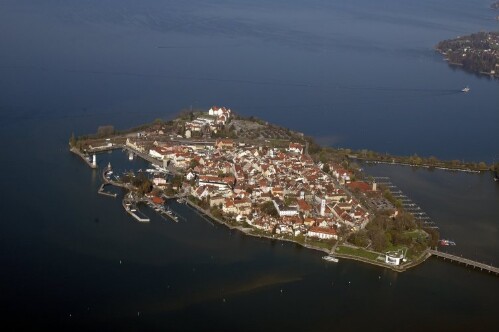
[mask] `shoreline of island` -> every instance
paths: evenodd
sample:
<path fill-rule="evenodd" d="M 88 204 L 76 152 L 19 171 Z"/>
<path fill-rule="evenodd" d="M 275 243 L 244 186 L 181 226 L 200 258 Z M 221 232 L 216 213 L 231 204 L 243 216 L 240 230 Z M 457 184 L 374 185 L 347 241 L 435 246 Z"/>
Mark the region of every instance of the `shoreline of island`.
<path fill-rule="evenodd" d="M 376 183 L 366 178 L 361 169 L 352 166 L 357 159 L 365 163 L 385 161 L 368 159 L 391 158 L 391 162 L 385 163 L 405 165 L 396 157 L 381 155 L 365 150 L 354 153 L 348 149 L 336 149 L 318 146 L 311 138 L 251 117 L 247 119 L 233 115 L 232 119 L 221 125 L 210 127 L 205 123 L 205 132 L 199 134 L 194 131 L 200 121 L 213 121 L 214 117 L 207 117 L 201 112 L 181 116 L 171 121 L 156 120 L 153 124 L 119 133 L 109 126 L 99 127 L 97 137 L 70 138 L 70 151 L 78 155 L 92 168 L 97 168 L 95 154 L 111 150 L 122 149 L 151 163 L 164 176 L 153 179 L 163 181 L 164 186 L 153 186 L 147 178 L 142 178 L 141 182 L 133 183 L 133 173 L 127 182 L 118 184 L 130 192 L 139 192 L 145 185 L 148 189 L 140 193 L 138 202 L 145 202 L 157 211 L 165 211 L 159 196 L 166 198 L 183 198 L 201 217 L 254 237 L 290 242 L 305 248 L 323 252 L 327 255 L 363 262 L 401 272 L 420 264 L 431 256 L 430 249 L 438 244 L 438 232 L 422 219 L 415 219 L 414 215 L 404 210 L 402 202 L 395 198 L 382 184 L 376 190 Z M 269 166 L 301 164 L 303 168 L 293 171 L 304 176 L 315 174 L 309 179 L 322 179 L 316 184 L 323 189 L 316 192 L 323 198 L 305 198 L 304 190 L 288 195 L 274 185 L 266 200 L 254 199 L 252 191 L 259 188 L 249 184 L 252 180 L 235 167 L 238 163 L 235 159 L 228 173 L 215 176 L 204 175 L 198 160 L 205 158 L 208 163 L 233 159 L 237 155 L 260 154 Z M 385 250 L 373 250 L 374 240 L 387 231 L 376 228 L 379 222 L 387 218 L 390 210 L 390 221 L 405 220 L 405 231 L 399 231 L 389 226 L 389 232 L 400 239 L 400 244 L 378 245 Z M 208 188 L 213 192 L 211 198 L 221 203 L 211 205 L 210 195 L 207 200 L 194 197 L 200 189 L 209 192 Z M 373 199 L 387 203 L 388 210 L 377 211 L 368 201 Z M 178 156 L 166 160 L 160 153 L 170 149 Z M 424 167 L 424 160 L 416 156 L 410 156 L 418 164 L 409 166 Z M 197 149 L 219 156 L 212 160 L 204 154 L 198 155 Z M 222 187 L 225 193 L 230 199 L 221 197 L 215 192 Z M 255 140 L 255 134 L 265 137 L 272 136 L 272 139 Z M 103 171 L 103 181 L 107 184 L 116 184 L 105 177 Z M 279 176 L 270 172 L 268 176 L 276 181 Z M 240 183 L 246 183 L 247 188 L 236 188 Z M 190 164 L 183 162 L 183 158 L 190 158 Z M 182 185 L 189 191 L 180 193 Z M 467 172 L 480 173 L 466 168 Z M 207 132 L 214 137 L 206 137 Z M 234 211 L 239 213 L 235 219 Z M 150 221 L 143 218 L 138 221 Z M 279 213 L 275 219 L 276 209 Z"/>
<path fill-rule="evenodd" d="M 499 78 L 499 32 L 490 31 L 492 32 L 480 32 L 441 41 L 435 46 L 435 50 L 442 55 L 449 65 L 458 66 L 469 72 L 481 75 L 485 75 L 491 78 Z"/>

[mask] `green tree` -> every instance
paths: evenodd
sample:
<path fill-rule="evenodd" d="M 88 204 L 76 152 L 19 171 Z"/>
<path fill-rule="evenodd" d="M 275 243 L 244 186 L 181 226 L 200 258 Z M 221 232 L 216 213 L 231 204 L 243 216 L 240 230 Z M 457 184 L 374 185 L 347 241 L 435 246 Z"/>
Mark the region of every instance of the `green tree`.
<path fill-rule="evenodd" d="M 386 233 L 381 230 L 376 230 L 371 233 L 370 236 L 372 243 L 373 248 L 375 251 L 382 252 L 386 249 L 389 243 L 387 238 L 385 234 Z"/>
<path fill-rule="evenodd" d="M 77 140 L 76 140 L 74 132 L 72 132 L 69 142 L 69 143 L 71 147 L 75 147 L 77 142 Z"/>
<path fill-rule="evenodd" d="M 261 205 L 261 211 L 266 214 L 274 217 L 278 217 L 279 216 L 278 212 L 275 207 L 272 201 L 268 201 Z"/>

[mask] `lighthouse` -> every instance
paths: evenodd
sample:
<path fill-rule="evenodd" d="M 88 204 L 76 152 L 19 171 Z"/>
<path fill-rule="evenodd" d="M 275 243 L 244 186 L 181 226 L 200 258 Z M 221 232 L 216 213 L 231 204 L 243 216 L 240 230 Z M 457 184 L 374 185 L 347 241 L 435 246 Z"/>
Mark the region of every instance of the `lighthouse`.
<path fill-rule="evenodd" d="M 377 186 L 376 181 L 373 181 L 372 186 L 372 191 L 376 191 L 377 190 Z"/>
<path fill-rule="evenodd" d="M 96 160 L 96 154 L 93 154 L 92 163 L 92 165 L 94 168 L 97 167 Z"/>

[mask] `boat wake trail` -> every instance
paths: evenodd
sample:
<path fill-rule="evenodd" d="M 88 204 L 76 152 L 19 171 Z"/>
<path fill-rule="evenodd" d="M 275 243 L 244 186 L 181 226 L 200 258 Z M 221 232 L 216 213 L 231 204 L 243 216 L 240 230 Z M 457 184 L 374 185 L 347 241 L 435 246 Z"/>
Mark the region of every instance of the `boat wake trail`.
<path fill-rule="evenodd" d="M 462 90 L 456 89 L 420 88 L 406 88 L 379 86 L 343 85 L 316 84 L 304 82 L 296 82 L 280 80 L 253 80 L 232 78 L 216 77 L 213 76 L 207 77 L 192 75 L 183 75 L 171 72 L 155 73 L 146 73 L 121 71 L 88 70 L 82 69 L 60 68 L 53 68 L 29 66 L 0 66 L 0 70 L 22 70 L 60 72 L 79 74 L 114 76 L 145 77 L 169 80 L 182 80 L 203 82 L 212 82 L 227 83 L 283 87 L 289 87 L 313 89 L 317 89 L 329 91 L 334 90 L 350 90 L 363 91 L 386 92 L 426 93 L 441 94 L 450 94 L 462 92 Z"/>

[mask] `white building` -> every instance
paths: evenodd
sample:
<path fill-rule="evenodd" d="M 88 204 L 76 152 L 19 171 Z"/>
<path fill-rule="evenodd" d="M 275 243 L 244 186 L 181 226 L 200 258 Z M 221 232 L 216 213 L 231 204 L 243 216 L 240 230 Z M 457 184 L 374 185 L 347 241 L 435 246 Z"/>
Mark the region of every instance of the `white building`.
<path fill-rule="evenodd" d="M 338 239 L 337 233 L 335 229 L 331 228 L 317 227 L 311 227 L 307 233 L 307 236 L 312 237 L 316 237 L 322 239 Z"/>
<path fill-rule="evenodd" d="M 288 207 L 284 206 L 280 201 L 280 199 L 278 204 L 274 198 L 273 203 L 280 217 L 287 216 L 295 216 L 299 214 L 297 208 L 293 207 Z"/>
<path fill-rule="evenodd" d="M 385 263 L 393 265 L 400 265 L 401 263 L 401 261 L 405 261 L 404 255 L 405 257 L 404 251 L 402 248 L 401 250 L 389 252 L 386 252 L 385 257 Z"/>

